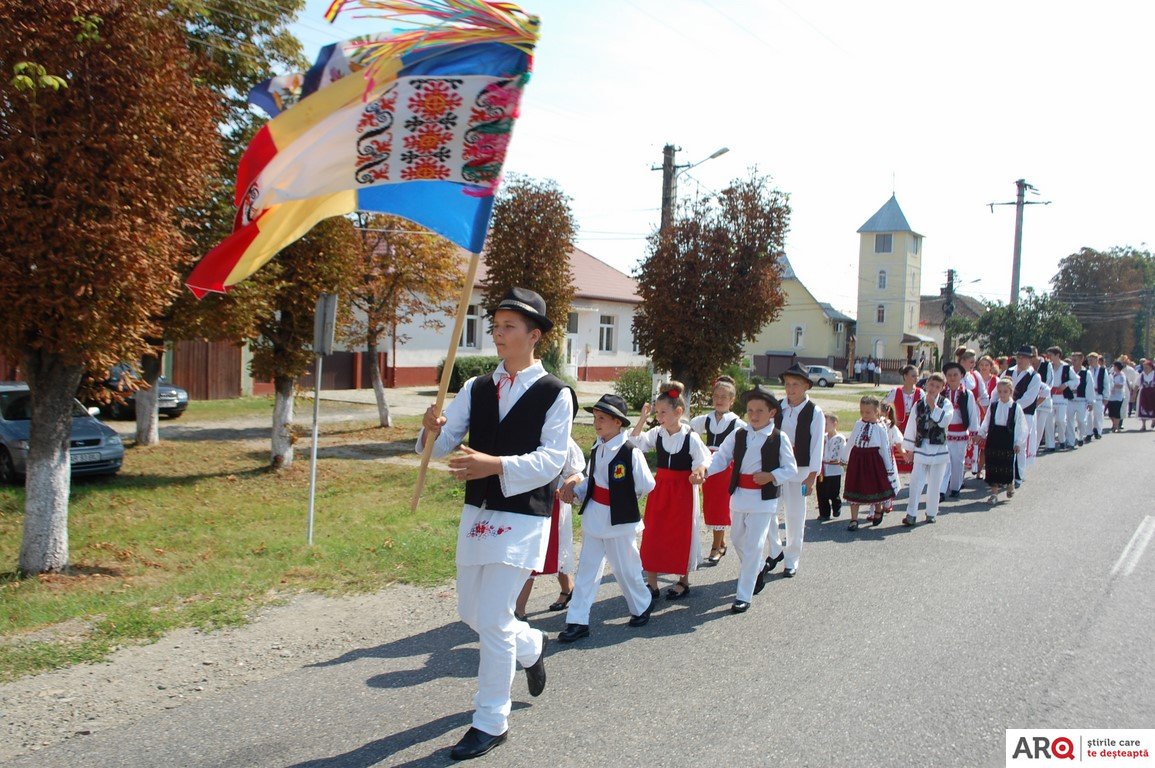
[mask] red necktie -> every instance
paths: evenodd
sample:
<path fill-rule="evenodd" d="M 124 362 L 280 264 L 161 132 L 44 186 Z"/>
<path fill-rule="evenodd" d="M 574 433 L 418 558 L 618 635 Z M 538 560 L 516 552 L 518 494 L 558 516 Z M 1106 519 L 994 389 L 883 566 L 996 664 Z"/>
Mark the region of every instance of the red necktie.
<path fill-rule="evenodd" d="M 496 392 L 498 401 L 500 401 L 502 389 L 503 385 L 507 385 L 511 390 L 514 379 L 514 376 L 507 374 L 502 374 L 497 383 L 497 392 Z"/>

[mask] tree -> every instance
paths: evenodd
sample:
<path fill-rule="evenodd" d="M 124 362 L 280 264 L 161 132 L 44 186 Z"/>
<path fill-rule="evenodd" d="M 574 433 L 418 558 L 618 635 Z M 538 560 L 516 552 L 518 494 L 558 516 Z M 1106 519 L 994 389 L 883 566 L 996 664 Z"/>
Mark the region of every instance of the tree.
<path fill-rule="evenodd" d="M 423 316 L 422 327 L 440 329 L 445 325 L 439 317 L 455 311 L 454 300 L 463 277 L 462 253 L 457 246 L 400 217 L 363 215 L 358 226 L 359 241 L 355 250 L 355 266 L 346 294 L 348 298 L 342 316 L 341 337 L 350 344 L 365 343 L 381 426 L 393 426 L 380 369 L 377 362 L 382 335 L 391 334 L 393 343 L 392 361 L 395 366 L 396 345 L 408 342 L 408 336 L 398 333 L 398 326 L 410 323 L 416 316 Z"/>
<path fill-rule="evenodd" d="M 770 178 L 753 172 L 747 180 L 735 180 L 717 196 L 698 199 L 676 217 L 668 233 L 657 232 L 649 238 L 649 254 L 639 268 L 637 276 L 642 303 L 632 325 L 639 348 L 649 352 L 657 368 L 668 370 L 691 390 L 711 379 L 720 369 L 741 358 L 744 342 L 753 340 L 760 329 L 777 317 L 785 301 L 781 287 L 778 254 L 783 251 L 790 213 L 787 195 L 770 186 Z"/>
<path fill-rule="evenodd" d="M 259 334 L 252 342 L 252 374 L 274 382 L 275 397 L 271 446 L 271 465 L 275 468 L 289 467 L 293 461 L 295 439 L 292 431 L 294 386 L 298 378 L 311 371 L 314 359 L 312 348 L 316 303 L 321 293 L 341 294 L 353 272 L 359 239 L 351 221 L 343 217 L 334 217 L 321 222 L 309 233 L 283 250 L 259 272 L 235 290 L 245 288 L 248 295 L 241 295 L 238 306 L 255 307 L 253 324 Z"/>
<path fill-rule="evenodd" d="M 205 193 L 185 210 L 184 232 L 195 244 L 194 252 L 202 256 L 231 231 L 234 217 L 233 187 L 238 161 L 250 139 L 263 121 L 249 106 L 245 97 L 251 87 L 283 66 L 299 68 L 303 63 L 300 44 L 287 28 L 305 4 L 300 0 L 281 0 L 276 3 L 255 3 L 250 0 L 215 0 L 210 5 L 197 0 L 175 0 L 168 5 L 183 22 L 189 47 L 208 62 L 201 75 L 202 81 L 215 92 L 224 109 L 219 122 L 219 140 L 225 161 L 212 176 Z M 221 313 L 216 312 L 217 302 L 199 303 L 187 292 L 182 292 L 156 316 L 157 334 L 149 338 L 150 347 L 140 359 L 139 368 L 145 385 L 136 395 L 136 445 L 150 445 L 159 442 L 156 384 L 162 369 L 164 340 L 200 338 L 229 341 L 242 337 L 226 335 L 232 329 Z"/>
<path fill-rule="evenodd" d="M 554 181 L 514 175 L 503 185 L 495 204 L 485 251 L 486 278 L 483 284 L 484 306 L 491 316 L 510 287 L 524 287 L 538 292 L 545 300 L 549 317 L 555 326 L 538 347 L 539 355 L 544 355 L 564 338 L 574 293 L 573 276 L 568 262 L 576 229 L 569 198 Z"/>
<path fill-rule="evenodd" d="M 0 184 L 0 352 L 19 360 L 31 390 L 32 413 L 23 538 L 18 568 L 25 573 L 60 571 L 68 565 L 69 438 L 73 400 L 85 369 L 139 356 L 155 329 L 153 319 L 180 289 L 179 278 L 190 256 L 179 229 L 181 208 L 199 195 L 218 158 L 216 99 L 199 81 L 202 63 L 187 49 L 184 30 L 159 2 L 42 0 L 32 11 L 17 2 L 0 5 Z M 26 60 L 61 78 L 67 87 L 24 87 L 28 82 L 7 75 Z"/>
<path fill-rule="evenodd" d="M 1056 345 L 1068 351 L 1082 333 L 1082 327 L 1071 311 L 1068 305 L 1050 295 L 1037 293 L 1031 288 L 1026 288 L 1020 303 L 1013 305 L 1005 305 L 1000 302 L 988 304 L 990 310 L 976 320 L 976 331 L 987 339 L 988 350 L 991 354 L 1005 356 L 1014 354 L 1022 346 L 1033 345 L 1041 349 Z"/>
<path fill-rule="evenodd" d="M 1150 315 L 1155 286 L 1155 260 L 1149 252 L 1127 247 L 1114 247 L 1105 252 L 1085 247 L 1060 261 L 1058 273 L 1050 280 L 1054 288 L 1052 295 L 1068 304 L 1084 328 L 1077 344 L 1086 351 L 1097 350 L 1111 357 L 1127 353 L 1141 358 L 1150 347 Z"/>

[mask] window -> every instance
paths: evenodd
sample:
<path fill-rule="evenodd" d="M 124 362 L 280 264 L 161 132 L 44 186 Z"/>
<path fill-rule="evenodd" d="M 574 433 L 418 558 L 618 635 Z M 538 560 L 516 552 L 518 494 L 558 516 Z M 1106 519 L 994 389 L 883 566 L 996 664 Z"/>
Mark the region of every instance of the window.
<path fill-rule="evenodd" d="M 633 333 L 631 339 L 631 346 L 633 354 L 640 354 L 638 339 L 636 333 Z"/>
<path fill-rule="evenodd" d="M 613 352 L 615 349 L 616 316 L 601 315 L 599 326 L 599 351 L 604 352 Z"/>
<path fill-rule="evenodd" d="M 916 234 L 913 238 L 913 252 L 916 256 L 920 253 L 921 237 Z"/>
<path fill-rule="evenodd" d="M 570 312 L 568 315 L 567 324 L 567 334 L 578 334 L 578 313 L 574 312 Z"/>
<path fill-rule="evenodd" d="M 885 270 L 880 270 L 878 273 L 878 279 L 877 281 L 879 290 L 885 290 L 887 287 L 887 274 Z"/>
<path fill-rule="evenodd" d="M 796 350 L 803 346 L 803 340 L 804 330 L 802 326 L 795 326 L 793 330 L 793 346 Z"/>
<path fill-rule="evenodd" d="M 875 253 L 892 253 L 892 234 L 888 233 L 886 234 L 876 234 L 875 243 Z"/>
<path fill-rule="evenodd" d="M 879 324 L 884 324 L 886 320 L 885 317 L 886 313 L 884 305 L 878 305 L 876 311 L 876 322 Z"/>
<path fill-rule="evenodd" d="M 836 322 L 835 325 L 835 332 L 839 334 L 843 333 L 845 329 L 844 322 Z"/>
<path fill-rule="evenodd" d="M 460 346 L 464 348 L 471 348 L 475 349 L 479 347 L 479 335 L 478 335 L 480 320 L 479 306 L 476 304 L 469 304 L 467 309 L 463 331 Z"/>

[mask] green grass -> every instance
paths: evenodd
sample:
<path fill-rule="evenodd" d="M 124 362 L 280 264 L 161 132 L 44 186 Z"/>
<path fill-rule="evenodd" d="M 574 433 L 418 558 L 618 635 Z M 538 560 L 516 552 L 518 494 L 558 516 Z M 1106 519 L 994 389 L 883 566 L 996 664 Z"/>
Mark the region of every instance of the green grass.
<path fill-rule="evenodd" d="M 224 420 L 249 417 L 267 417 L 271 419 L 274 405 L 274 397 L 270 395 L 258 395 L 221 400 L 191 400 L 184 417 L 199 420 Z M 310 418 L 312 404 L 312 398 L 296 397 L 293 406 L 299 418 Z M 377 406 L 370 404 L 341 403 L 342 410 L 363 410 L 370 413 L 375 411 Z M 326 408 L 323 402 L 321 407 Z"/>

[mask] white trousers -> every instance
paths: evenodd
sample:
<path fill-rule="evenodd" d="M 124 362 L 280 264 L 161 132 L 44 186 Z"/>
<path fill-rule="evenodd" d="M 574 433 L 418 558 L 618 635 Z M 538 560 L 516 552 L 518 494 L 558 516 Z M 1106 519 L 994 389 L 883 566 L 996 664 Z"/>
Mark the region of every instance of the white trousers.
<path fill-rule="evenodd" d="M 606 561 L 608 559 L 631 615 L 639 615 L 650 605 L 651 595 L 644 580 L 637 540 L 635 535 L 601 538 L 585 534 L 574 584 L 574 593 L 567 612 L 566 623 L 589 625 L 590 611 L 600 585 Z"/>
<path fill-rule="evenodd" d="M 781 486 L 777 510 L 771 514 L 769 543 L 771 558 L 784 553 L 784 568 L 797 568 L 802 549 L 805 530 L 806 508 L 808 497 L 802 495 L 803 484 L 799 482 L 788 482 Z M 779 515 L 784 511 L 786 532 L 786 547 L 782 548 L 778 533 Z"/>
<path fill-rule="evenodd" d="M 1095 433 L 1101 434 L 1103 430 L 1105 413 L 1105 408 L 1103 400 L 1096 400 L 1092 405 L 1090 415 L 1091 427 Z"/>
<path fill-rule="evenodd" d="M 511 689 L 518 662 L 525 668 L 536 662 L 542 653 L 543 641 L 542 632 L 515 618 L 513 614 L 517 597 L 532 571 L 503 564 L 487 564 L 478 566 L 458 566 L 457 588 L 459 617 L 480 636 L 480 656 L 478 674 L 478 689 L 474 699 L 473 727 L 492 735 L 506 733 L 511 707 Z"/>
<path fill-rule="evenodd" d="M 731 542 L 738 555 L 740 561 L 739 574 L 736 587 L 736 601 L 751 602 L 753 595 L 753 590 L 757 576 L 764 564 L 762 553 L 770 531 L 771 519 L 777 516 L 768 509 L 766 512 L 749 512 L 731 511 Z"/>
<path fill-rule="evenodd" d="M 1087 403 L 1085 399 L 1076 398 L 1069 403 L 1068 408 L 1067 429 L 1072 444 L 1089 436 Z"/>
<path fill-rule="evenodd" d="M 941 463 L 930 465 L 919 462 L 916 457 L 910 478 L 907 516 L 917 517 L 920 496 L 926 491 L 926 514 L 928 518 L 934 518 L 938 515 L 939 501 L 939 489 L 949 468 L 948 463 Z"/>
<path fill-rule="evenodd" d="M 947 444 L 950 456 L 949 470 L 944 474 L 939 487 L 941 493 L 947 493 L 951 490 L 961 490 L 965 476 L 965 459 L 968 442 L 964 441 L 949 440 L 949 436 Z"/>
<path fill-rule="evenodd" d="M 1044 445 L 1048 448 L 1053 449 L 1056 441 L 1055 436 L 1055 413 L 1053 408 L 1038 408 L 1035 413 L 1037 448 L 1041 449 Z"/>
<path fill-rule="evenodd" d="M 1070 420 L 1070 413 L 1072 409 L 1072 403 L 1060 395 L 1055 397 L 1054 409 L 1056 441 L 1063 444 L 1073 446 L 1075 441 L 1074 428 Z"/>
<path fill-rule="evenodd" d="M 1037 455 L 1039 441 L 1038 436 L 1038 425 L 1034 414 L 1026 416 L 1029 429 L 1029 435 L 1025 452 L 1025 459 L 1021 455 L 1018 461 L 1018 465 L 1020 478 L 1025 474 L 1025 470 L 1033 466 Z"/>

